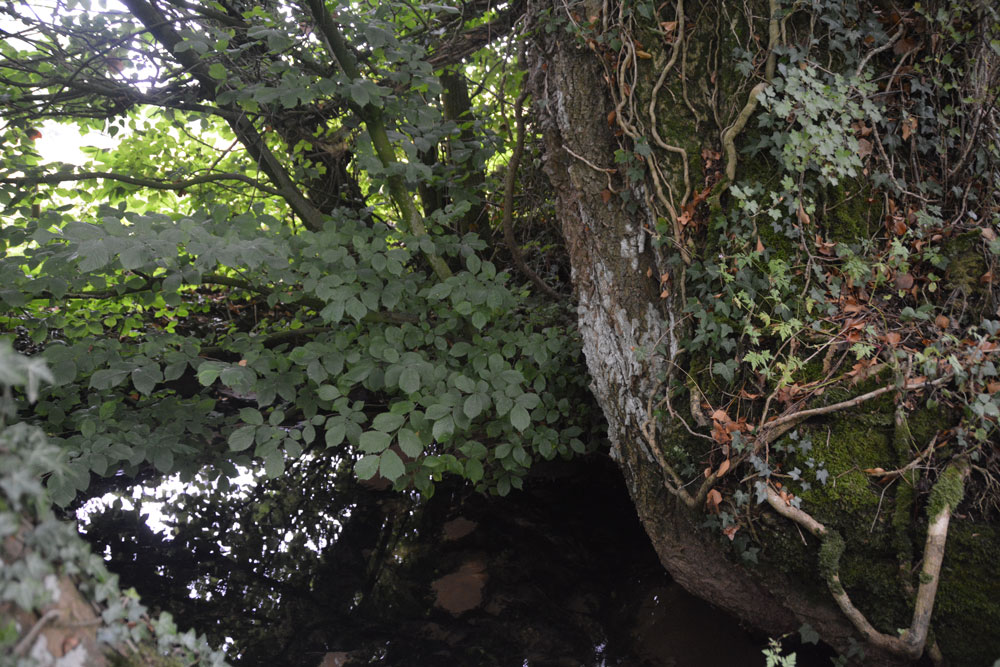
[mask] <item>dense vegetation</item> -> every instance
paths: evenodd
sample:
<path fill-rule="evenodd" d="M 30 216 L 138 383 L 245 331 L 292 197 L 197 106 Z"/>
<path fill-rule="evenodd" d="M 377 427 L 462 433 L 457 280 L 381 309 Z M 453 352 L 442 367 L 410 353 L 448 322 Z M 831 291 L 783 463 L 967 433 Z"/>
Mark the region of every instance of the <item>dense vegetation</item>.
<path fill-rule="evenodd" d="M 178 475 L 194 494 L 178 505 L 176 530 L 206 545 L 228 526 L 275 521 L 284 527 L 348 469 L 372 486 L 430 496 L 445 476 L 461 477 L 481 492 L 507 495 L 536 464 L 597 449 L 604 436 L 586 387 L 592 382 L 623 466 L 654 469 L 659 485 L 734 546 L 734 562 L 750 566 L 776 549 L 754 523 L 765 506 L 818 538 L 815 552 L 777 551 L 814 573 L 860 636 L 886 654 L 914 657 L 939 651 L 928 636 L 950 519 L 958 508 L 992 532 L 999 515 L 1000 313 L 997 285 L 1000 56 L 1000 17 L 984 2 L 896 8 L 883 3 L 721 3 L 708 9 L 641 2 L 564 4 L 263 3 L 126 0 L 121 7 L 77 2 L 4 6 L 0 52 L 0 207 L 0 331 L 24 360 L 4 352 L 17 405 L 9 417 L 49 443 L 27 477 L 44 480 L 48 499 L 66 513 L 103 494 Z M 884 584 L 897 598 L 872 622 L 851 598 L 851 548 L 870 540 L 848 523 L 858 508 L 872 509 L 900 580 Z M 82 165 L 43 160 L 39 150 L 56 124 L 104 132 L 116 140 L 112 149 L 90 148 Z M 604 83 L 588 84 L 589 108 L 572 107 L 573 76 L 553 75 L 558 47 L 601 70 Z M 92 525 L 90 540 L 123 548 L 143 528 L 120 518 Z M 237 575 L 210 563 L 188 581 L 203 596 L 220 595 Z M 604 143 L 566 141 L 573 123 L 588 112 L 610 139 Z M 248 469 L 270 481 L 251 501 L 232 490 L 233 480 Z M 281 545 L 249 540 L 236 549 L 288 559 Z M 19 430 L 4 443 L 4 455 L 26 456 Z M 296 547 L 328 539 L 303 523 Z M 581 300 L 579 331 L 569 284 L 571 263 Z M 2 600 L 40 611 L 44 601 L 5 594 Z M 643 309 L 624 312 L 615 279 Z M 873 415 L 861 428 L 846 415 L 859 408 Z M 19 510 L 20 495 L 4 488 L 5 509 Z M 24 369 L 49 369 L 45 384 L 25 377 Z M 188 621 L 208 623 L 192 603 Z M 25 629 L 2 635 L 12 648 Z M 643 460 L 622 454 L 632 440 Z"/>

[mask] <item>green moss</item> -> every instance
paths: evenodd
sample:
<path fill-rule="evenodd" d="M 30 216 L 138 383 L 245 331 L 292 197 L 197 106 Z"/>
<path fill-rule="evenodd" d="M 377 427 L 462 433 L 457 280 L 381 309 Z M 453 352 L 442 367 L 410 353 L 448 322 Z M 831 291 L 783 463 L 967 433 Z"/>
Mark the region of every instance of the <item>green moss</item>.
<path fill-rule="evenodd" d="M 978 231 L 964 233 L 947 241 L 944 245 L 942 254 L 950 260 L 946 273 L 946 278 L 950 287 L 963 289 L 968 295 L 983 291 L 979 279 L 988 269 L 986 263 L 977 247 L 981 237 Z"/>
<path fill-rule="evenodd" d="M 894 460 L 892 442 L 886 426 L 892 419 L 877 411 L 866 415 L 851 413 L 835 416 L 824 428 L 820 428 L 811 433 L 814 446 L 812 453 L 813 458 L 824 465 L 829 474 L 826 484 L 816 486 L 810 491 L 803 494 L 807 504 L 816 508 L 815 512 L 826 518 L 849 515 L 856 525 L 860 517 L 873 518 L 879 502 L 879 495 L 874 493 L 864 469 L 884 466 L 886 461 Z"/>
<path fill-rule="evenodd" d="M 947 467 L 935 483 L 930 495 L 928 506 L 928 519 L 932 521 L 947 509 L 954 510 L 961 501 L 964 495 L 964 487 L 965 467 L 960 463 L 953 463 Z"/>
<path fill-rule="evenodd" d="M 828 215 L 822 222 L 826 228 L 830 241 L 854 244 L 860 239 L 870 238 L 881 217 L 880 197 L 877 203 L 869 201 L 871 186 L 866 180 L 859 179 L 854 181 L 844 181 L 835 186 L 830 185 L 823 191 L 820 208 L 827 211 Z"/>
<path fill-rule="evenodd" d="M 988 665 L 1000 655 L 1000 604 L 1000 579 L 997 575 L 997 556 L 1000 552 L 1000 526 L 962 520 L 956 520 L 951 522 L 932 623 L 942 651 L 953 665 Z"/>
<path fill-rule="evenodd" d="M 839 574 L 840 560 L 846 547 L 845 543 L 838 531 L 830 531 L 822 541 L 820 548 L 818 562 L 820 573 L 823 579 L 829 583 Z"/>

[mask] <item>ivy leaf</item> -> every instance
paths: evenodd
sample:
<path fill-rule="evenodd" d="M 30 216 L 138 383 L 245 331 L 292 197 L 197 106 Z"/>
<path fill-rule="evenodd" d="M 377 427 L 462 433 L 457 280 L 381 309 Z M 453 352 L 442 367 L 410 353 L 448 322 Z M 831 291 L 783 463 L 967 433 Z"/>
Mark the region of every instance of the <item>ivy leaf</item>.
<path fill-rule="evenodd" d="M 814 644 L 814 645 L 818 643 L 820 639 L 820 635 L 807 623 L 802 625 L 799 629 L 800 638 L 803 643 Z"/>

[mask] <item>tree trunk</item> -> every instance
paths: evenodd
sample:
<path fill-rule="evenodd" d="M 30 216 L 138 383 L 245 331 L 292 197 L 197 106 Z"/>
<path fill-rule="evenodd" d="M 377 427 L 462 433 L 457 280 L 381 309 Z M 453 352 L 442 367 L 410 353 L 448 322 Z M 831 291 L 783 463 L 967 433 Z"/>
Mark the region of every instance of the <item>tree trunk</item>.
<path fill-rule="evenodd" d="M 613 455 L 621 468 L 640 517 L 665 568 L 684 588 L 773 636 L 795 631 L 806 622 L 834 647 L 845 652 L 859 634 L 822 585 L 822 579 L 806 583 L 772 565 L 753 567 L 741 561 L 718 532 L 698 527 L 706 519 L 701 507 L 690 509 L 665 487 L 666 476 L 650 446 L 647 429 L 653 418 L 653 401 L 670 373 L 688 364 L 677 346 L 683 335 L 681 309 L 684 295 L 673 293 L 684 265 L 677 247 L 652 243 L 658 220 L 648 202 L 653 195 L 640 186 L 627 186 L 615 157 L 620 145 L 614 130 L 615 104 L 608 92 L 608 75 L 599 49 L 586 37 L 586 23 L 600 20 L 600 7 L 556 2 L 533 7 L 530 15 L 583 25 L 582 38 L 565 29 L 548 30 L 540 22 L 529 54 L 530 86 L 545 147 L 544 169 L 551 182 L 571 263 L 578 304 L 578 320 L 594 394 L 607 419 Z M 695 115 L 679 85 L 660 108 L 672 135 L 692 158 L 704 148 L 720 149 L 718 130 L 708 128 L 709 113 Z M 675 418 L 663 440 L 698 450 L 699 442 Z M 671 53 L 655 53 L 652 58 L 641 77 L 648 89 Z M 907 664 L 906 660 L 867 646 L 865 664 Z M 664 175 L 678 193 L 684 188 L 679 161 L 673 161 L 676 172 Z M 734 114 L 748 97 L 745 88 L 738 99 L 719 103 Z M 676 405 L 669 407 L 695 426 L 689 407 Z M 703 46 L 692 44 L 688 72 Z M 635 92 L 648 105 L 650 90 Z M 817 541 L 810 540 L 813 555 Z M 620 191 L 628 190 L 624 203 Z"/>

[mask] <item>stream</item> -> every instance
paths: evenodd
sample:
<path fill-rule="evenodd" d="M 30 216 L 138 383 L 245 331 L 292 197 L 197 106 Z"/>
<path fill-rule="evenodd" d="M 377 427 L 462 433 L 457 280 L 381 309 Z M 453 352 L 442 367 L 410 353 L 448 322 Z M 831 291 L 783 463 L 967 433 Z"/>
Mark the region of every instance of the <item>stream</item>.
<path fill-rule="evenodd" d="M 502 498 L 479 495 L 460 482 L 443 481 L 429 501 L 357 483 L 347 467 L 314 461 L 291 467 L 285 477 L 259 483 L 220 510 L 218 496 L 184 493 L 174 502 L 175 524 L 165 533 L 151 530 L 140 510 L 110 509 L 92 516 L 86 535 L 120 575 L 123 587 L 135 586 L 150 607 L 171 611 L 181 627 L 192 627 L 229 646 L 230 660 L 241 666 L 303 665 L 328 667 L 369 664 L 411 666 L 636 667 L 763 665 L 767 638 L 745 631 L 735 619 L 686 592 L 663 570 L 637 518 L 618 471 L 606 457 L 592 456 L 588 460 L 537 465 L 521 490 Z M 797 665 L 831 664 L 802 656 Z"/>

